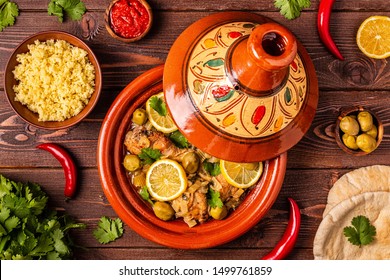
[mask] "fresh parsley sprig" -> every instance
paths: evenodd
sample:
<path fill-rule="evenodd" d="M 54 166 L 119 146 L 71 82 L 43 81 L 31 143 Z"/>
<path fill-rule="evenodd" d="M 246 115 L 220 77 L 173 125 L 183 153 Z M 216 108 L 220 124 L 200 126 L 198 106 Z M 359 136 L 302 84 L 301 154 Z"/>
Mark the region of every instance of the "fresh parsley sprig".
<path fill-rule="evenodd" d="M 297 18 L 300 16 L 301 12 L 304 8 L 309 8 L 311 4 L 310 0 L 274 0 L 274 4 L 276 8 L 280 9 L 280 13 L 287 19 L 292 20 Z"/>
<path fill-rule="evenodd" d="M 98 241 L 102 244 L 106 244 L 113 241 L 117 239 L 123 235 L 123 223 L 120 218 L 112 219 L 108 217 L 104 216 L 99 220 L 98 225 L 98 226 L 93 232 L 93 234 Z"/>
<path fill-rule="evenodd" d="M 54 15 L 58 17 L 59 22 L 63 22 L 65 15 L 69 17 L 70 19 L 75 20 L 80 20 L 86 11 L 86 7 L 84 3 L 82 1 L 78 0 L 51 0 L 49 4 L 48 5 L 48 14 L 50 15 Z"/>
<path fill-rule="evenodd" d="M 376 230 L 375 226 L 372 225 L 367 217 L 360 215 L 355 217 L 354 217 L 351 222 L 352 226 L 348 226 L 343 229 L 344 236 L 347 237 L 349 242 L 360 247 L 363 245 L 365 245 L 369 244 L 373 241 L 376 234 Z"/>
<path fill-rule="evenodd" d="M 160 116 L 166 116 L 168 111 L 167 110 L 165 102 L 160 98 L 158 96 L 154 96 L 150 99 L 149 103 L 150 107 L 154 109 Z"/>
<path fill-rule="evenodd" d="M 18 6 L 16 3 L 11 2 L 7 0 L 0 0 L 0 32 L 4 30 L 7 26 L 10 26 L 14 25 L 16 17 L 19 15 L 19 11 Z"/>
<path fill-rule="evenodd" d="M 219 192 L 214 190 L 211 188 L 209 188 L 207 195 L 208 199 L 207 200 L 209 205 L 213 208 L 217 207 L 221 208 L 223 207 L 223 203 L 220 197 L 220 193 Z"/>
<path fill-rule="evenodd" d="M 144 148 L 140 151 L 142 152 L 138 155 L 144 165 L 150 165 L 154 162 L 160 159 L 162 155 L 160 151 L 156 149 L 148 148 Z"/>

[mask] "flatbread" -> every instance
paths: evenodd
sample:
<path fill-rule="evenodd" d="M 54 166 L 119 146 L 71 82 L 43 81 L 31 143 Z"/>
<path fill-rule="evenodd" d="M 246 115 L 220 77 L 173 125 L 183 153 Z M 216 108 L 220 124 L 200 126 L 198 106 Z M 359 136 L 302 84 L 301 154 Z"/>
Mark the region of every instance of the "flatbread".
<path fill-rule="evenodd" d="M 390 192 L 366 192 L 351 197 L 341 202 L 331 209 L 327 215 L 323 219 L 318 229 L 314 240 L 313 249 L 314 258 L 317 260 L 325 259 L 366 260 L 371 260 L 390 259 Z M 353 218 L 360 215 L 366 216 L 375 227 L 377 233 L 373 242 L 367 245 L 359 247 L 350 243 L 343 233 L 344 226 L 351 226 L 351 222 Z"/>
<path fill-rule="evenodd" d="M 323 218 L 327 215 L 332 208 L 342 201 L 354 195 L 355 195 L 370 191 L 390 191 L 390 166 L 380 165 L 371 165 L 373 166 L 362 167 L 345 174 L 336 181 L 333 186 L 330 190 L 328 196 L 327 204 L 325 209 L 323 213 Z"/>

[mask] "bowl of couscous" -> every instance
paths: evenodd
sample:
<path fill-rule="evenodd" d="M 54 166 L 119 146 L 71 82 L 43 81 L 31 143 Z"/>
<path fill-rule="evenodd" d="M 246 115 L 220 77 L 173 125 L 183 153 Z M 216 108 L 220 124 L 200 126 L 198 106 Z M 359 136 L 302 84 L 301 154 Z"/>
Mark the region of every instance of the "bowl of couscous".
<path fill-rule="evenodd" d="M 78 123 L 92 111 L 98 100 L 102 85 L 102 77 L 100 65 L 95 55 L 85 42 L 73 35 L 62 31 L 44 31 L 31 36 L 24 40 L 14 51 L 11 55 L 6 66 L 4 77 L 5 93 L 12 108 L 24 121 L 39 128 L 48 129 L 63 129 Z"/>

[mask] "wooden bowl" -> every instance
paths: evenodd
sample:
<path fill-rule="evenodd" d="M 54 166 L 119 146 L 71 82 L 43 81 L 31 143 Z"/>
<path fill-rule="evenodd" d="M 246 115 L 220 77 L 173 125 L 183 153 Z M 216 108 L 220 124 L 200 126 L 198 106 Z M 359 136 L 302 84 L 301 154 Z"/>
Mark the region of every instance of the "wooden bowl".
<path fill-rule="evenodd" d="M 141 34 L 134 37 L 124 37 L 117 34 L 114 30 L 111 23 L 111 11 L 113 7 L 118 1 L 123 1 L 121 0 L 113 0 L 107 8 L 105 12 L 105 23 L 106 29 L 110 35 L 111 36 L 116 39 L 126 43 L 129 43 L 137 41 L 143 38 L 149 31 L 152 25 L 153 19 L 152 9 L 151 8 L 149 4 L 144 0 L 138 0 L 139 3 L 143 5 L 147 12 L 149 16 L 149 20 L 147 26 L 147 27 Z"/>
<path fill-rule="evenodd" d="M 98 61 L 92 50 L 88 46 L 87 44 L 77 37 L 68 33 L 60 31 L 43 31 L 29 37 L 22 42 L 14 51 L 11 55 L 6 65 L 4 77 L 5 92 L 9 103 L 17 115 L 25 121 L 30 124 L 40 128 L 54 130 L 66 128 L 75 125 L 84 119 L 93 109 L 97 103 L 102 87 L 102 75 L 100 66 Z M 18 54 L 29 52 L 28 46 L 38 40 L 42 42 L 49 40 L 49 39 L 60 40 L 64 40 L 72 45 L 83 49 L 87 51 L 89 60 L 95 68 L 95 89 L 88 103 L 80 113 L 63 121 L 38 121 L 38 114 L 31 111 L 24 105 L 18 101 L 15 101 L 15 93 L 13 88 L 17 83 L 14 77 L 13 71 L 18 64 L 16 58 Z"/>
<path fill-rule="evenodd" d="M 335 133 L 336 137 L 336 141 L 339 147 L 344 151 L 349 154 L 356 156 L 364 156 L 370 153 L 363 151 L 359 149 L 355 150 L 348 148 L 343 142 L 342 137 L 343 133 L 340 128 L 340 123 L 342 118 L 349 115 L 353 115 L 357 116 L 359 112 L 365 111 L 369 112 L 372 116 L 374 125 L 376 125 L 378 132 L 376 140 L 377 142 L 375 149 L 372 152 L 379 146 L 382 140 L 384 131 L 383 125 L 377 114 L 370 110 L 361 106 L 354 106 L 356 107 L 343 108 L 336 122 Z"/>
<path fill-rule="evenodd" d="M 286 153 L 264 162 L 264 171 L 258 184 L 251 189 L 241 204 L 223 220 L 211 220 L 191 228 L 182 220 L 177 220 L 166 222 L 159 219 L 155 216 L 149 204 L 142 199 L 130 182 L 122 163 L 125 155 L 124 138 L 131 124 L 131 118 L 134 110 L 144 104 L 150 96 L 162 91 L 163 65 L 146 72 L 127 85 L 114 101 L 103 121 L 98 141 L 97 163 L 101 182 L 105 195 L 118 216 L 133 230 L 145 238 L 162 245 L 174 248 L 189 249 L 209 248 L 228 242 L 240 236 L 256 225 L 272 206 L 278 195 L 282 185 L 286 169 L 287 158 Z"/>

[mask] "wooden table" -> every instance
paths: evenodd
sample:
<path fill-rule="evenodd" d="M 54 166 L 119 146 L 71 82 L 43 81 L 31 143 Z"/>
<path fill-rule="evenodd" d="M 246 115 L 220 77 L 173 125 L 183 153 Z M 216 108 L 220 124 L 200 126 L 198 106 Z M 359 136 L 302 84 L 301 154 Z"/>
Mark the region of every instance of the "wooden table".
<path fill-rule="evenodd" d="M 47 1 L 14 0 L 19 5 L 20 13 L 15 25 L 0 32 L 0 79 L 3 81 L 5 65 L 14 48 L 25 38 L 39 31 L 55 29 L 67 31 L 80 37 L 93 49 L 99 60 L 103 71 L 103 91 L 98 105 L 86 120 L 72 128 L 55 131 L 41 130 L 27 124 L 15 115 L 5 98 L 3 82 L 0 84 L 0 173 L 15 181 L 31 181 L 40 184 L 50 197 L 51 206 L 65 209 L 68 214 L 87 224 L 87 229 L 76 231 L 73 239 L 88 250 L 75 250 L 75 259 L 258 259 L 274 247 L 283 234 L 288 221 L 288 208 L 287 197 L 293 197 L 301 207 L 302 225 L 298 241 L 289 259 L 313 259 L 312 247 L 315 234 L 321 219 L 329 189 L 340 176 L 355 168 L 376 164 L 390 164 L 390 97 L 389 93 L 390 79 L 390 67 L 385 60 L 373 60 L 366 57 L 359 51 L 355 39 L 358 27 L 365 18 L 375 14 L 390 15 L 388 0 L 366 1 L 336 1 L 331 19 L 331 33 L 345 59 L 341 61 L 334 58 L 320 41 L 316 28 L 317 12 L 319 0 L 313 0 L 310 8 L 305 10 L 297 20 L 287 21 L 273 5 L 273 0 L 261 1 L 246 0 L 242 1 L 196 1 L 184 0 L 176 1 L 148 0 L 154 12 L 154 22 L 151 32 L 142 40 L 136 43 L 126 44 L 111 38 L 104 27 L 104 12 L 110 1 L 106 0 L 84 0 L 88 10 L 80 22 L 67 20 L 60 24 L 56 17 L 47 15 Z M 180 33 L 193 22 L 215 11 L 241 10 L 255 12 L 269 17 L 289 27 L 307 49 L 314 63 L 319 80 L 320 96 L 316 116 L 308 133 L 288 154 L 288 167 L 281 192 L 272 209 L 254 228 L 236 240 L 216 248 L 190 251 L 166 248 L 155 244 L 141 237 L 126 226 L 123 237 L 106 245 L 99 244 L 91 234 L 101 216 L 117 217 L 104 195 L 100 183 L 96 160 L 98 134 L 104 117 L 111 103 L 126 85 L 142 73 L 164 62 L 171 46 Z M 337 146 L 334 136 L 334 126 L 341 107 L 354 105 L 366 106 L 378 114 L 384 124 L 384 138 L 379 148 L 369 156 L 357 157 L 346 154 Z M 80 178 L 80 191 L 75 199 L 65 202 L 63 194 L 64 178 L 62 167 L 48 152 L 37 152 L 35 145 L 44 142 L 55 142 L 67 148 L 78 162 Z"/>

